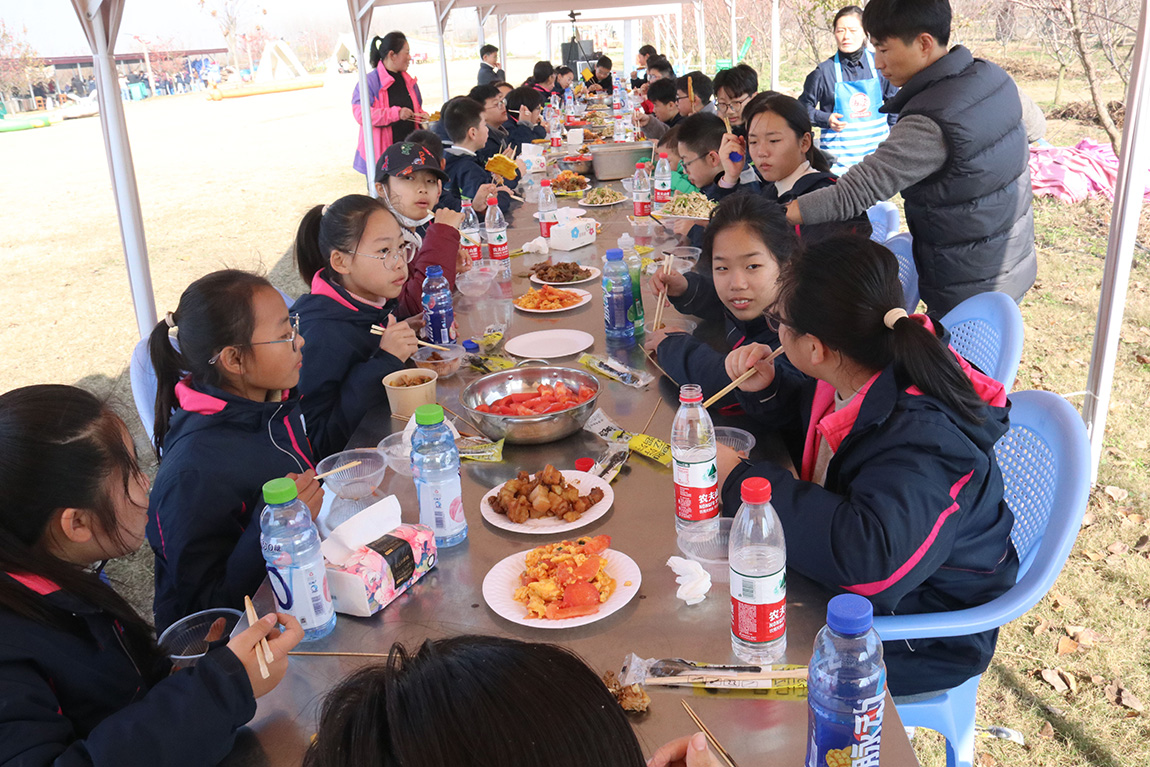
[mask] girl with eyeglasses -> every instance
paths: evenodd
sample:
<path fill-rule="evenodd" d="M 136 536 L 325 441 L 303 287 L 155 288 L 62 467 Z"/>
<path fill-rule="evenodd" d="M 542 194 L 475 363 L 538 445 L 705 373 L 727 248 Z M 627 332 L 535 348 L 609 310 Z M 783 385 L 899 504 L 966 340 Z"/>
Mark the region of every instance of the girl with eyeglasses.
<path fill-rule="evenodd" d="M 295 259 L 301 278 L 312 287 L 293 304 L 304 334 L 310 338 L 299 383 L 303 409 L 315 453 L 319 459 L 343 449 L 367 410 L 387 402 L 381 378 L 401 368 L 417 348 L 416 335 L 397 301 L 410 277 L 408 266 L 415 249 L 409 235 L 382 202 L 365 195 L 347 195 L 326 206 L 316 206 L 303 216 L 295 242 Z M 377 324 L 386 328 L 380 336 L 373 335 L 370 329 Z"/>
<path fill-rule="evenodd" d="M 260 550 L 258 512 L 262 506 L 261 487 L 266 480 L 286 476 L 296 482 L 300 496 L 317 515 L 322 501 L 322 490 L 314 477 L 315 458 L 305 431 L 297 388 L 305 345 L 298 318 L 290 313 L 282 295 L 263 277 L 235 270 L 210 273 L 191 284 L 183 293 L 176 309 L 157 324 L 149 339 L 149 351 L 157 378 L 154 444 L 160 462 L 148 507 L 147 537 L 155 555 L 155 624 L 158 632 L 183 616 L 211 607 L 244 608 L 243 597 L 254 593 L 264 578 L 265 564 Z"/>
<path fill-rule="evenodd" d="M 157 644 L 153 628 L 108 583 L 102 567 L 107 560 L 133 553 L 145 538 L 148 485 L 126 425 L 105 402 L 80 388 L 58 385 L 34 385 L 0 394 L 0 637 L 0 765 L 207 767 L 219 763 L 230 751 L 237 731 L 255 715 L 257 698 L 274 689 L 286 672 L 289 652 L 304 635 L 298 622 L 289 615 L 267 616 L 226 643 L 221 640 L 191 667 L 177 670 Z M 276 660 L 268 664 L 268 679 L 261 676 L 256 655 L 265 636 Z M 282 634 L 275 630 L 276 619 L 287 627 Z"/>

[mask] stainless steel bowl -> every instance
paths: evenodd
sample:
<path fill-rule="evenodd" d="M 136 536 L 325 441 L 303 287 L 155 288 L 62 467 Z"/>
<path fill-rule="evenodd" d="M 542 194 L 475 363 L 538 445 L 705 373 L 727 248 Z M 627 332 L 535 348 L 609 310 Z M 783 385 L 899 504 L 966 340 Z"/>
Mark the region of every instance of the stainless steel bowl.
<path fill-rule="evenodd" d="M 651 141 L 632 142 L 596 144 L 590 145 L 594 173 L 597 178 L 604 181 L 621 179 L 634 176 L 636 163 L 650 160 L 653 146 Z"/>
<path fill-rule="evenodd" d="M 486 436 L 493 440 L 504 439 L 510 444 L 540 444 L 556 441 L 579 431 L 595 409 L 601 387 L 596 377 L 588 372 L 556 366 L 518 368 L 489 374 L 474 381 L 461 392 L 460 401 L 468 415 Z M 589 386 L 596 392 L 589 400 L 565 411 L 535 416 L 504 416 L 481 412 L 474 408 L 480 404 L 491 403 L 510 394 L 533 391 L 541 384 L 554 385 L 561 382 L 572 388 Z"/>
<path fill-rule="evenodd" d="M 575 173 L 586 176 L 591 174 L 593 164 L 592 160 L 581 160 L 572 162 L 561 159 L 557 161 L 561 170 L 569 170 Z"/>

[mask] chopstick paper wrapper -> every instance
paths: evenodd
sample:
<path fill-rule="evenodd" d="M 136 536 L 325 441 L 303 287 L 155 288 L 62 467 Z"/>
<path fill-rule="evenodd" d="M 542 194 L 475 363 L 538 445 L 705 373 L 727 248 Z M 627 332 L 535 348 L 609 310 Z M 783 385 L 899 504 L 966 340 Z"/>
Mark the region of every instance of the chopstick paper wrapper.
<path fill-rule="evenodd" d="M 586 423 L 583 428 L 609 443 L 624 445 L 633 451 L 666 465 L 670 465 L 671 459 L 671 449 L 669 444 L 657 438 L 643 434 L 636 434 L 624 430 L 611 420 L 601 409 L 596 409 Z"/>
<path fill-rule="evenodd" d="M 625 659 L 620 676 L 622 684 L 639 684 L 647 687 L 660 686 L 682 686 L 712 689 L 771 689 L 782 688 L 793 689 L 806 687 L 807 667 L 798 665 L 757 666 L 751 665 L 713 665 L 689 661 L 681 662 L 674 658 L 674 666 L 683 666 L 664 673 L 659 671 L 658 663 L 666 664 L 666 660 L 639 657 L 632 652 Z"/>

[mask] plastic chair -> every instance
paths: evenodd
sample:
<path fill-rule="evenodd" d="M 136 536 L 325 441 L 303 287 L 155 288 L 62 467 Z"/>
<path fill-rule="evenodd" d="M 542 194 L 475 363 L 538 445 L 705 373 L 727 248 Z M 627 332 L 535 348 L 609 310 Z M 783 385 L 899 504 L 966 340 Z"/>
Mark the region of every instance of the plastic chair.
<path fill-rule="evenodd" d="M 1024 326 L 1020 309 L 1013 299 L 1004 293 L 990 292 L 969 297 L 941 318 L 941 322 L 951 333 L 951 347 L 989 376 L 1002 383 L 1008 391 L 1012 388 L 1019 366 L 1024 337 Z"/>
<path fill-rule="evenodd" d="M 872 226 L 871 239 L 876 242 L 883 243 L 899 232 L 901 224 L 897 206 L 888 201 L 880 201 L 867 210 L 867 214 Z"/>
<path fill-rule="evenodd" d="M 905 309 L 913 314 L 917 308 L 920 298 L 917 269 L 913 255 L 913 239 L 909 233 L 901 233 L 887 239 L 883 244 L 895 255 L 899 265 L 899 277 L 902 284 L 906 303 Z"/>
<path fill-rule="evenodd" d="M 945 613 L 875 617 L 874 626 L 884 641 L 969 635 L 997 628 L 1028 612 L 1052 588 L 1076 539 L 1087 503 L 1090 484 L 1089 441 L 1081 416 L 1064 398 L 1050 392 L 1026 391 L 1012 395 L 1011 430 L 994 446 L 1005 484 L 1005 498 L 1015 517 L 1011 538 L 1020 559 L 1018 581 L 1012 589 L 990 602 L 977 607 Z M 980 675 L 932 699 L 896 706 L 904 725 L 934 729 L 946 738 L 948 767 L 970 767 L 974 758 L 976 696 Z"/>

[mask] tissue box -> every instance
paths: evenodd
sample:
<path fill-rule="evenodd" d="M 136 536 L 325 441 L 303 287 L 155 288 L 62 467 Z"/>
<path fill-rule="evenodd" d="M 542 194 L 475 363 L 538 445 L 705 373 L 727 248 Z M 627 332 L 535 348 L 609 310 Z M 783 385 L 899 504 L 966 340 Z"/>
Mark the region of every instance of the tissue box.
<path fill-rule="evenodd" d="M 524 155 L 519 158 L 523 161 L 526 172 L 531 174 L 538 173 L 542 173 L 546 171 L 548 167 L 548 163 L 544 155 L 532 156 Z"/>
<path fill-rule="evenodd" d="M 549 243 L 552 249 L 564 251 L 570 251 L 596 242 L 597 228 L 597 222 L 591 219 L 577 218 L 555 224 L 551 229 Z"/>

